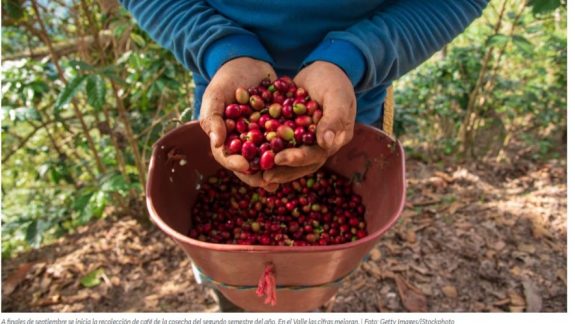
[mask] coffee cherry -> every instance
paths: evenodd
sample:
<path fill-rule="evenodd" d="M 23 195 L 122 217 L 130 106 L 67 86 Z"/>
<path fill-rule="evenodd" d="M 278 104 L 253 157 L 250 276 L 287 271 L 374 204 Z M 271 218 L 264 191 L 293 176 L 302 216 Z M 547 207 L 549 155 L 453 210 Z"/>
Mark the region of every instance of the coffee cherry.
<path fill-rule="evenodd" d="M 245 141 L 247 142 L 243 143 L 241 151 L 242 153 L 242 155 L 246 160 L 250 161 L 256 156 L 257 150 L 256 146 L 255 146 L 254 142 L 250 141 Z"/>
<path fill-rule="evenodd" d="M 263 109 L 265 105 L 265 104 L 262 98 L 258 95 L 252 95 L 249 99 L 249 103 L 250 105 L 254 110 L 259 111 Z"/>
<path fill-rule="evenodd" d="M 231 119 L 237 119 L 240 115 L 240 110 L 238 105 L 236 104 L 231 104 L 227 106 L 225 110 L 225 117 Z"/>
<path fill-rule="evenodd" d="M 274 159 L 275 155 L 274 155 L 273 151 L 268 150 L 264 152 L 263 153 L 260 159 L 260 166 L 262 170 L 268 170 L 272 168 L 275 164 L 274 163 Z"/>
<path fill-rule="evenodd" d="M 277 130 L 277 134 L 283 139 L 287 141 L 289 141 L 293 140 L 294 136 L 294 132 L 292 128 L 288 126 L 284 125 L 280 125 Z"/>
<path fill-rule="evenodd" d="M 237 88 L 235 93 L 235 97 L 236 101 L 240 104 L 246 104 L 249 102 L 249 98 L 250 94 L 249 93 L 246 89 L 242 88 Z"/>

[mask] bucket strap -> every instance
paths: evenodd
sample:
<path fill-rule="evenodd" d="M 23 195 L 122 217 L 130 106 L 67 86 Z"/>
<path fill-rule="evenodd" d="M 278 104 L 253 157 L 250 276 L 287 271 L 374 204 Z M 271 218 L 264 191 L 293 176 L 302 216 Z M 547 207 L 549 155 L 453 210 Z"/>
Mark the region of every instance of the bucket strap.
<path fill-rule="evenodd" d="M 384 133 L 393 139 L 393 134 L 394 112 L 394 94 L 393 85 L 390 85 L 386 91 L 386 97 L 383 106 L 383 117 L 382 128 Z"/>
<path fill-rule="evenodd" d="M 211 286 L 237 290 L 256 290 L 256 293 L 260 285 L 261 280 L 266 277 L 266 270 L 264 270 L 264 274 L 260 278 L 260 282 L 258 282 L 258 285 L 237 285 L 224 283 L 216 280 L 212 278 L 206 274 L 198 267 L 197 268 L 201 280 L 207 284 L 205 285 Z M 311 285 L 279 285 L 275 284 L 275 291 L 280 290 L 289 290 L 296 291 L 317 288 L 327 288 L 336 286 L 340 286 L 344 280 L 354 272 L 354 270 L 343 276 L 333 281 L 321 284 Z M 275 273 L 273 277 L 275 283 Z"/>

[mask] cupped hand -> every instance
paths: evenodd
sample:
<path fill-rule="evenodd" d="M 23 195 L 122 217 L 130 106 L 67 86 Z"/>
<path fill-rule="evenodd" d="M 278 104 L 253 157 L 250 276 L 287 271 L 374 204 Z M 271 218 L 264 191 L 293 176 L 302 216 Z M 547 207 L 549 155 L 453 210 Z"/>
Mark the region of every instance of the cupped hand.
<path fill-rule="evenodd" d="M 238 177 L 249 185 L 263 187 L 268 190 L 275 190 L 277 184 L 269 183 L 264 180 L 261 172 L 249 175 L 245 173 L 249 168 L 249 163 L 245 158 L 240 155 L 227 155 L 224 151 L 224 144 L 226 137 L 226 128 L 223 117 L 224 112 L 226 105 L 234 102 L 235 90 L 239 87 L 248 88 L 260 83 L 262 79 L 267 78 L 273 80 L 277 78 L 276 74 L 269 63 L 246 57 L 240 57 L 229 61 L 222 65 L 213 77 L 205 91 L 202 100 L 200 116 L 200 124 L 205 133 L 209 136 L 212 153 L 217 162 L 227 169 L 234 171 Z"/>
<path fill-rule="evenodd" d="M 331 63 L 317 60 L 300 71 L 293 81 L 300 87 L 306 89 L 310 96 L 322 106 L 323 115 L 316 128 L 316 137 L 318 145 L 287 149 L 277 154 L 274 160 L 277 167 L 263 173 L 263 180 L 267 183 L 285 183 L 317 171 L 326 161 L 329 157 L 335 153 L 352 139 L 357 107 L 355 94 L 352 83 L 343 70 Z"/>

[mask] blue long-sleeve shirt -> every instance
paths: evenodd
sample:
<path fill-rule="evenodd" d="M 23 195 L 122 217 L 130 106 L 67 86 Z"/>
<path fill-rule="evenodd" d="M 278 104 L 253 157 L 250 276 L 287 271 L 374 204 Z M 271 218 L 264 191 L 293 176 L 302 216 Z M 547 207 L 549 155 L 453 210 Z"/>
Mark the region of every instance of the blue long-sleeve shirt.
<path fill-rule="evenodd" d="M 380 118 L 386 90 L 390 83 L 421 63 L 463 31 L 472 21 L 480 15 L 488 0 L 366 0 L 362 1 L 342 0 L 199 0 L 119 0 L 136 19 L 141 27 L 157 42 L 171 51 L 186 68 L 192 71 L 196 86 L 195 99 L 195 118 L 199 113 L 200 102 L 206 85 L 221 65 L 233 58 L 245 56 L 269 62 L 280 75 L 295 76 L 302 66 L 318 60 L 334 63 L 344 70 L 354 85 L 358 104 L 357 121 L 370 124 Z"/>

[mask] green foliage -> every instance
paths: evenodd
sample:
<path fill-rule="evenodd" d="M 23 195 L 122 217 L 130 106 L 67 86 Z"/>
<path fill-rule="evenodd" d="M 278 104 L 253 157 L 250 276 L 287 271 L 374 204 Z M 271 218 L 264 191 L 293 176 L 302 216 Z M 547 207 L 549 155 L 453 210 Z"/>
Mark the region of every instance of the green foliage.
<path fill-rule="evenodd" d="M 545 14 L 557 9 L 560 5 L 562 5 L 566 6 L 566 2 L 561 3 L 563 2 L 560 0 L 528 0 L 528 5 L 531 6 L 534 14 Z"/>
<path fill-rule="evenodd" d="M 22 18 L 24 14 L 24 10 L 22 5 L 22 1 L 14 0 L 6 0 L 8 1 L 4 1 L 2 6 L 4 11 L 12 18 L 17 20 L 18 19 Z"/>
<path fill-rule="evenodd" d="M 88 103 L 96 109 L 100 111 L 105 103 L 106 95 L 106 89 L 105 82 L 100 75 L 90 75 L 87 80 L 86 87 L 86 91 L 87 95 Z"/>
<path fill-rule="evenodd" d="M 2 173 L 2 253 L 4 257 L 47 243 L 91 221 L 118 213 L 146 219 L 146 214 L 135 214 L 131 208 L 141 210 L 145 200 L 138 165 L 142 164 L 144 172 L 150 156 L 151 146 L 159 137 L 189 116 L 193 87 L 189 73 L 182 68 L 169 53 L 153 43 L 133 22 L 125 11 L 93 12 L 96 23 L 91 25 L 84 11 L 71 16 L 68 2 L 44 2 L 40 8 L 52 47 L 56 50 L 81 35 L 92 35 L 94 26 L 114 39 L 100 38 L 105 50 L 99 51 L 95 43 L 89 44 L 87 50 L 63 54 L 57 62 L 58 66 L 48 57 L 31 59 L 20 54 L 30 48 L 46 47 L 46 43 L 28 30 L 31 25 L 39 33 L 37 21 L 30 1 L 3 1 L 3 30 L 2 44 L 4 57 L 20 56 L 25 58 L 4 60 L 2 64 L 2 107 L 1 111 L 3 164 Z M 124 107 L 129 124 L 125 123 L 119 112 L 120 102 Z M 131 143 L 135 143 L 141 156 L 137 161 Z M 82 123 L 72 108 L 73 101 L 82 116 Z M 89 6 L 98 8 L 98 1 L 86 0 Z M 96 154 L 101 161 L 102 170 L 95 159 Z M 61 81 L 59 67 L 67 82 Z"/>
<path fill-rule="evenodd" d="M 73 78 L 65 87 L 58 97 L 54 108 L 59 112 L 62 108 L 64 106 L 69 103 L 81 88 L 87 78 L 87 75 L 80 75 Z"/>
<path fill-rule="evenodd" d="M 544 158 L 559 152 L 557 148 L 562 147 L 561 136 L 566 130 L 566 23 L 565 11 L 557 1 L 552 9 L 551 2 L 530 1 L 533 10 L 520 11 L 521 1 L 509 1 L 500 32 L 493 29 L 502 1 L 494 1 L 482 18 L 477 21 L 444 51 L 442 57 L 437 56 L 403 78 L 398 84 L 396 98 L 398 109 L 395 128 L 402 134 L 412 153 L 425 148 L 440 160 L 443 156 L 469 151 L 475 157 L 494 157 L 499 155 L 513 144 L 520 143 L 531 151 L 534 158 Z M 473 121 L 470 136 L 472 142 L 464 144 L 463 125 L 469 114 Z M 476 100 L 470 103 L 471 95 L 475 89 L 477 96 Z M 472 105 L 475 110 L 473 114 L 468 111 Z"/>

